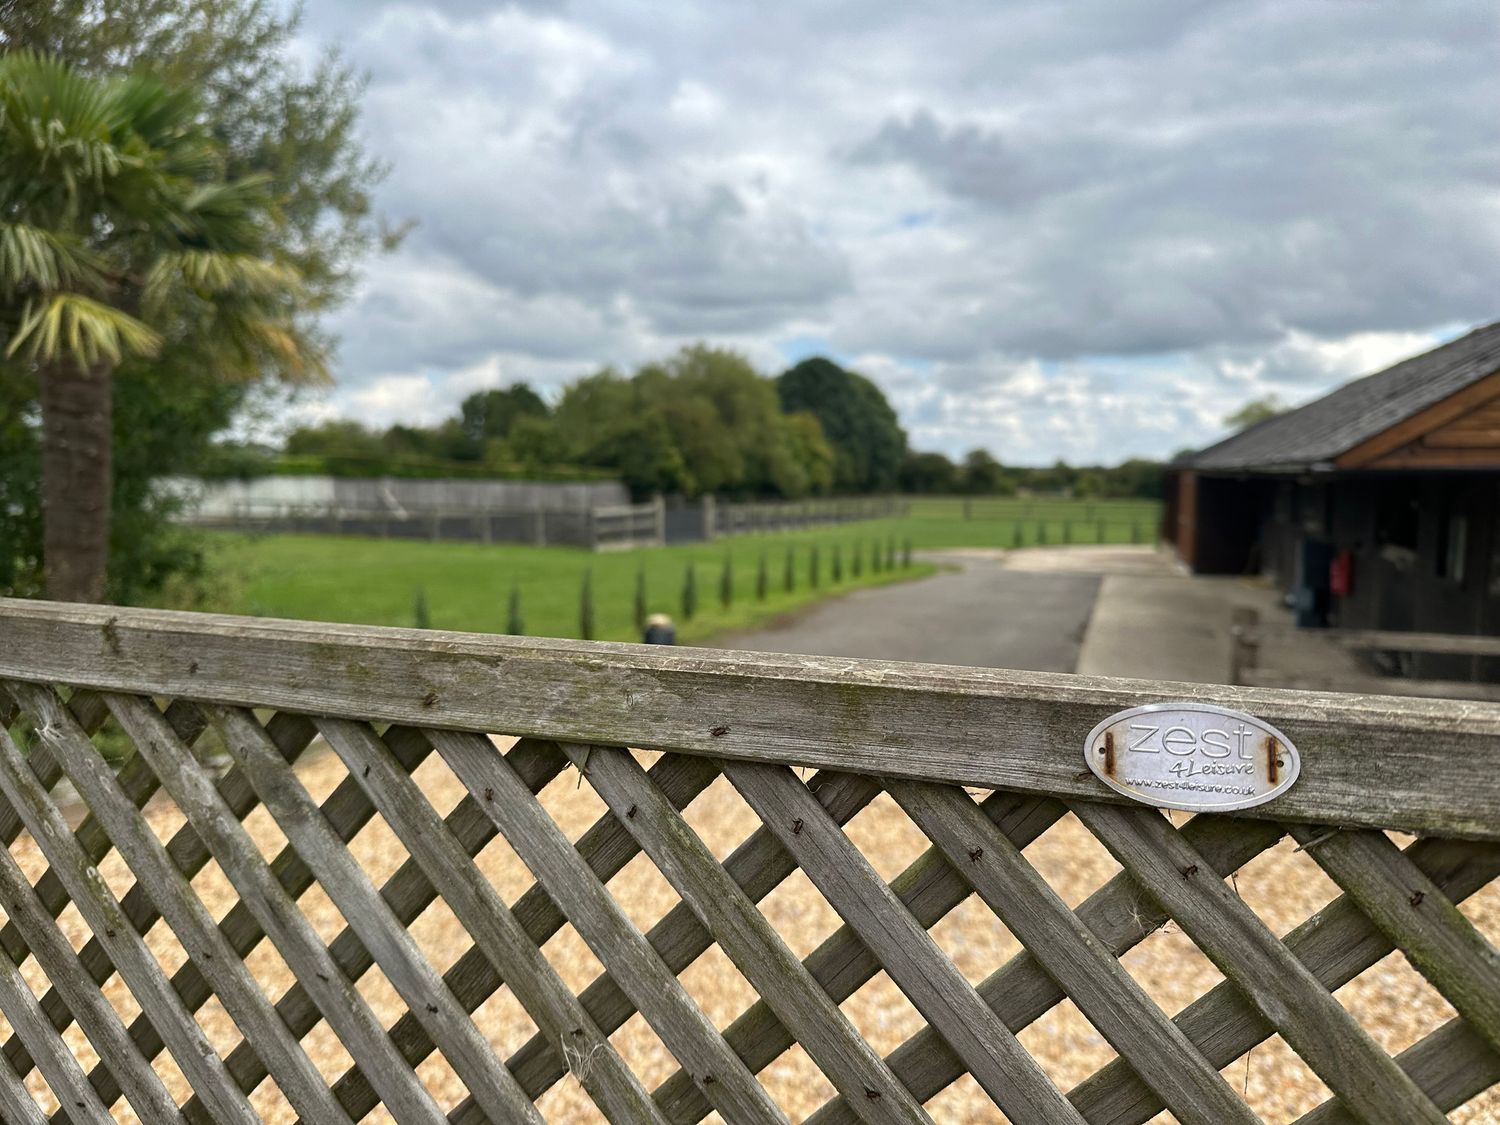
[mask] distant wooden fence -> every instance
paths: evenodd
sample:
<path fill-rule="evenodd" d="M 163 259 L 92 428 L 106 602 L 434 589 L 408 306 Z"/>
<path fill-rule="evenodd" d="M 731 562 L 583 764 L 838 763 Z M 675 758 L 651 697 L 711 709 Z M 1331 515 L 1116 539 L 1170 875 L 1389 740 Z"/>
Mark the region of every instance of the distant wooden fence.
<path fill-rule="evenodd" d="M 1256 1121 L 1220 1069 L 1278 1033 L 1334 1094 L 1302 1121 L 1431 1122 L 1500 1079 L 1500 956 L 1454 906 L 1500 877 L 1500 708 L 1432 703 L 780 656 L 661 649 L 0 601 L 0 705 L 37 731 L 29 756 L 0 734 L 1 1008 L 12 1030 L 0 1066 L 0 1108 L 7 1123 L 42 1123 L 38 1073 L 72 1122 L 106 1122 L 123 1097 L 145 1121 L 253 1122 L 246 1094 L 269 1076 L 304 1122 L 354 1121 L 381 1107 L 400 1123 L 446 1120 L 415 1071 L 437 1051 L 469 1090 L 447 1121 L 536 1122 L 535 1100 L 570 1073 L 611 1122 L 785 1121 L 756 1075 L 799 1044 L 838 1092 L 810 1121 L 926 1122 L 923 1103 L 967 1073 L 1014 1122 L 1143 1122 L 1165 1108 L 1186 1124 Z M 1121 804 L 1082 764 L 1083 736 L 1109 712 L 1164 698 L 1227 703 L 1274 723 L 1301 747 L 1302 778 L 1276 801 L 1233 816 L 1198 815 L 1179 828 L 1153 808 Z M 1399 948 L 1459 1014 L 1392 1058 L 1331 993 Z M 1224 880 L 1290 832 L 1344 894 L 1279 939 Z M 1156 1007 L 1117 960 L 1172 918 L 1226 978 L 1172 1018 Z M 1021 851 L 1070 810 L 1125 868 L 1073 911 L 1049 887 Z M 1120 1055 L 1066 1094 L 1055 1086 L 1015 1036 L 1067 997 Z M 926 931 L 975 894 L 1027 948 L 973 985 Z M 840 827 L 885 791 L 933 844 L 909 869 L 887 884 Z M 755 905 L 799 869 L 841 916 L 844 926 L 800 960 Z M 838 1007 L 883 969 L 928 1025 L 882 1057 Z M 722 774 L 764 824 L 721 863 L 679 811 Z M 716 942 L 761 998 L 721 1031 L 677 977 Z M 659 868 L 681 902 L 644 934 L 614 899 L 608 882 L 641 851 Z M 610 809 L 575 845 L 534 795 L 572 766 Z M 504 984 L 537 1026 L 535 1040 L 501 1060 L 469 1015 Z M 682 1069 L 650 1091 L 607 1037 L 639 1012 Z M 440 974 L 407 929 L 439 895 L 473 940 L 471 952 Z M 570 923 L 606 970 L 580 995 L 566 987 L 538 947 Z M 379 889 L 345 846 L 378 812 L 410 854 Z M 499 834 L 537 879 L 507 906 L 471 859 Z M 294 772 L 299 755 L 320 735 L 348 770 L 320 807 Z M 353 1064 L 331 1083 L 310 1062 L 302 1041 L 321 1020 L 340 1038 Z M 244 964 L 267 937 L 297 979 L 273 1004 Z M 408 1007 L 392 1028 L 381 1027 L 355 984 L 376 965 Z M 239 904 L 215 921 L 190 883 L 212 860 L 240 894 Z M 458 777 L 468 795 L 444 817 L 411 777 L 424 762 Z M 297 905 L 316 882 L 348 924 L 328 943 Z M 221 1055 L 193 1017 L 214 998 L 244 1035 Z M 262 805 L 286 836 L 285 850 L 268 862 L 241 826 Z M 169 975 L 141 939 L 161 919 L 179 936 L 187 958 Z M 65 774 L 92 811 L 72 831 L 48 791 Z M 138 810 L 155 797 L 186 819 L 163 844 Z M 193 750 L 205 730 L 225 746 L 234 766 L 215 779 Z M 51 866 L 29 880 L 9 850 L 24 829 Z M 100 988 L 117 973 L 142 1011 L 128 1028 Z M 98 872 L 114 848 L 137 880 L 117 899 Z M 134 748 L 112 767 L 89 741 L 106 724 Z M 77 954 L 54 921 L 71 902 L 91 933 Z M 166 1051 L 193 1094 L 180 1108 L 157 1073 Z M 31 955 L 51 986 L 38 1000 L 15 967 Z M 625 746 L 664 752 L 648 772 Z M 497 732 L 522 736 L 506 753 L 490 737 Z M 1384 828 L 1421 837 L 1399 850 Z"/>
<path fill-rule="evenodd" d="M 899 496 L 885 495 L 868 497 L 829 498 L 794 501 L 709 502 L 710 538 L 728 535 L 795 530 L 867 520 L 899 518 L 908 515 L 909 503 Z"/>
<path fill-rule="evenodd" d="M 660 497 L 640 504 L 618 503 L 566 507 L 386 509 L 351 508 L 337 503 L 250 508 L 225 508 L 184 517 L 195 525 L 256 533 L 298 533 L 441 541 L 577 546 L 596 551 L 709 540 L 728 535 L 805 529 L 863 520 L 902 517 L 909 505 L 898 497 L 827 498 L 798 501 L 723 501 L 708 496 L 670 506 Z"/>

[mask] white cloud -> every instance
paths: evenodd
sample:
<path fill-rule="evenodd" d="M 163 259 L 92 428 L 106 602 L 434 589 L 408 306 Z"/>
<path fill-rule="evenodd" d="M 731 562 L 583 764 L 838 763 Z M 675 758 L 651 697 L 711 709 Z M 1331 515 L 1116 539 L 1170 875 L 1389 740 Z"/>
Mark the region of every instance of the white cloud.
<path fill-rule="evenodd" d="M 476 386 L 525 377 L 545 387 L 607 362 L 627 367 L 699 337 L 741 348 L 769 369 L 821 339 L 885 386 L 917 442 L 953 453 L 985 443 L 1012 460 L 1108 460 L 1206 441 L 1240 402 L 1272 391 L 1295 401 L 1426 346 L 1455 328 L 1500 316 L 1500 136 L 1492 120 L 1500 89 L 1491 51 L 1500 13 L 1479 0 L 1437 6 L 1308 4 L 1287 0 L 1186 8 L 1169 0 L 915 4 L 821 0 L 745 7 L 687 0 L 649 6 L 612 0 L 504 4 L 473 0 L 328 0 L 311 6 L 307 48 L 334 41 L 371 74 L 365 128 L 372 150 L 393 164 L 382 207 L 421 223 L 399 254 L 371 263 L 358 299 L 331 322 L 343 339 L 339 389 L 323 402 L 380 420 L 407 408 L 442 414 Z"/>

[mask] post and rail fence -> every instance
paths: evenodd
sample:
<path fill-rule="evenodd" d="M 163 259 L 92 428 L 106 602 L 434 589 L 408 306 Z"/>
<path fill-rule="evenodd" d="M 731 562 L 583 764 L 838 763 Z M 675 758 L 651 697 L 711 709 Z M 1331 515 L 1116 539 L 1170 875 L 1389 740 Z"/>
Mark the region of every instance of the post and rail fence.
<path fill-rule="evenodd" d="M 1457 907 L 1500 877 L 1500 707 L 1001 671 L 418 631 L 0 600 L 0 778 L 0 1013 L 0 1115 L 14 1123 L 104 1123 L 127 1102 L 144 1121 L 253 1122 L 267 1077 L 300 1121 L 357 1121 L 378 1108 L 400 1123 L 541 1121 L 537 1103 L 568 1077 L 610 1122 L 787 1121 L 767 1076 L 797 1048 L 827 1080 L 829 1097 L 812 1122 L 928 1122 L 928 1102 L 965 1076 L 1014 1122 L 1142 1123 L 1166 1108 L 1185 1124 L 1259 1121 L 1221 1070 L 1277 1034 L 1332 1094 L 1302 1122 L 1432 1123 L 1500 1081 L 1500 956 Z M 1173 823 L 1157 809 L 1126 801 L 1084 766 L 1084 738 L 1111 712 L 1166 700 L 1223 704 L 1276 724 L 1301 750 L 1298 782 L 1267 805 Z M 1398 948 L 1456 1012 L 1393 1057 L 1333 994 Z M 1334 899 L 1294 928 L 1273 930 L 1227 880 L 1289 835 L 1337 886 Z M 1169 1016 L 1118 960 L 1172 920 L 1224 977 Z M 1059 1087 L 1017 1035 L 1069 999 L 1119 1055 L 1076 1085 Z M 1074 909 L 1041 876 L 1027 847 L 1064 819 L 1078 822 L 1121 866 Z M 995 915 L 1025 948 L 1015 956 L 963 972 L 930 932 L 962 906 Z M 888 883 L 856 843 L 850 822 L 875 802 L 895 802 L 927 848 Z M 803 956 L 779 932 L 763 902 L 800 872 L 842 923 Z M 876 1047 L 844 1003 L 883 972 L 922 1019 L 895 1049 Z M 731 1023 L 706 1012 L 687 984 L 689 965 L 717 946 L 756 997 Z M 690 823 L 693 801 L 715 786 L 747 804 L 757 824 L 724 859 Z M 649 929 L 618 901 L 625 866 L 642 854 L 677 898 Z M 451 964 L 434 964 L 416 937 L 418 916 L 440 898 L 471 946 Z M 638 1014 L 679 1068 L 647 1080 L 611 1036 Z M 603 967 L 587 988 L 568 986 L 542 948 L 569 926 Z M 535 1032 L 506 1056 L 478 1026 L 491 998 L 513 1004 Z M 523 861 L 530 889 L 503 897 L 478 865 L 498 837 Z M 563 789 L 592 791 L 603 814 L 582 834 L 559 820 L 549 783 L 571 769 Z M 374 821 L 402 853 L 377 877 L 350 850 Z M 293 979 L 274 999 L 247 965 L 270 944 Z M 330 1078 L 307 1054 L 315 1033 L 336 1035 L 347 1063 Z M 237 892 L 233 907 L 217 918 L 199 892 L 209 866 Z M 400 1019 L 376 1019 L 364 986 L 373 974 L 399 998 Z M 442 1105 L 422 1077 L 441 1060 L 464 1091 Z M 320 756 L 344 778 L 320 798 L 303 781 Z M 211 1000 L 240 1033 L 209 1040 L 199 1023 Z M 164 923 L 184 951 L 169 967 L 153 952 Z M 276 825 L 279 853 L 250 838 L 251 822 Z M 229 755 L 227 773 L 203 765 L 205 738 Z M 307 904 L 325 893 L 339 916 L 331 929 Z M 107 733 L 127 751 L 105 758 L 91 739 Z M 46 984 L 35 992 L 17 967 L 35 961 Z M 438 782 L 454 787 L 451 804 L 428 797 Z M 1385 830 L 1416 834 L 1403 848 Z"/>

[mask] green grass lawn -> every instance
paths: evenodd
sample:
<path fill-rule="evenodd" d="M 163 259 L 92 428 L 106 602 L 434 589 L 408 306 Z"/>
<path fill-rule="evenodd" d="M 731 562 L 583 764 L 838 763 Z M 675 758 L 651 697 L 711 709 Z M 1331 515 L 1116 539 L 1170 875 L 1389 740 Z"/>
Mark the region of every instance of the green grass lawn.
<path fill-rule="evenodd" d="M 920 549 L 1074 543 L 1151 541 L 1157 517 L 1156 504 L 1119 502 L 974 500 L 965 519 L 962 500 L 914 499 L 909 516 L 799 532 L 738 536 L 709 543 L 596 554 L 570 548 L 446 543 L 298 535 L 210 535 L 210 564 L 219 580 L 198 608 L 234 613 L 384 625 L 414 625 L 419 590 L 434 628 L 489 632 L 506 632 L 511 589 L 518 589 L 526 634 L 579 637 L 581 590 L 585 574 L 591 575 L 596 640 L 639 640 L 633 614 L 638 574 L 645 573 L 648 611 L 669 613 L 676 621 L 681 642 L 701 641 L 723 631 L 743 629 L 838 593 L 931 574 L 931 564 L 899 565 L 906 541 Z M 683 615 L 683 587 L 690 567 L 695 579 L 698 611 L 689 619 Z M 872 556 L 878 542 L 884 563 L 894 541 L 898 566 L 873 569 Z M 725 558 L 730 560 L 732 595 L 727 607 L 721 599 Z M 757 597 L 758 571 L 764 558 L 767 574 L 765 598 Z M 792 559 L 793 589 L 785 587 L 788 554 Z M 817 552 L 818 582 L 812 583 L 813 551 Z"/>

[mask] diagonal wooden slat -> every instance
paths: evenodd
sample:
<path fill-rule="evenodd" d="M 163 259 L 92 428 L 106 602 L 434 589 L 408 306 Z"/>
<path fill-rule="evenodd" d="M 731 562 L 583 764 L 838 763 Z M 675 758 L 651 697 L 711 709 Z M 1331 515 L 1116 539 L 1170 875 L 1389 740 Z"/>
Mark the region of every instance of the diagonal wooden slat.
<path fill-rule="evenodd" d="M 4 1114 L 3 1120 L 21 1125 L 44 1125 L 47 1119 L 31 1096 L 25 1085 L 8 1064 L 0 1059 L 0 1113 Z M 95 1117 L 87 1113 L 87 1104 L 81 1101 L 76 1106 L 86 1121 L 104 1123 L 108 1121 L 107 1116 Z M 5 725 L 4 717 L 0 715 L 0 725 Z"/>
<path fill-rule="evenodd" d="M 66 888 L 81 916 L 103 945 L 118 972 L 143 1010 L 148 1010 L 178 1066 L 222 1122 L 256 1125 L 257 1115 L 224 1068 L 223 1062 L 170 986 L 164 971 L 128 920 L 118 900 L 78 844 L 62 816 L 28 767 L 9 734 L 0 730 L 0 789 L 22 820 Z"/>
<path fill-rule="evenodd" d="M 1340 1098 L 1374 1125 L 1414 1125 L 1418 1122 L 1443 1123 L 1445 1116 L 1280 941 L 1161 814 L 1154 810 L 1080 803 L 1073 807 L 1076 815 L 1127 870 L 1131 871 L 1228 979 L 1233 980 L 1287 1042 Z"/>
<path fill-rule="evenodd" d="M 353 778 L 346 777 L 323 803 L 323 814 L 340 840 L 351 841 L 375 814 L 375 807 Z M 276 1015 L 300 1041 L 324 1017 L 301 983 L 293 984 L 276 1003 Z M 247 957 L 266 935 L 251 910 L 239 900 L 218 924 L 241 957 Z M 315 883 L 314 875 L 295 847 L 287 844 L 270 864 L 273 876 L 296 901 Z M 347 981 L 358 981 L 374 962 L 355 934 L 346 928 L 329 946 L 329 953 Z M 245 1092 L 266 1080 L 266 1068 L 250 1043 L 240 1043 L 224 1063 Z M 386 733 L 404 768 L 416 769 L 433 749 L 428 740 L 407 727 Z M 260 796 L 237 765 L 219 782 L 219 792 L 232 810 L 239 811 L 240 800 L 250 809 L 260 804 Z M 284 714 L 278 714 L 265 728 L 289 763 L 295 759 L 277 727 Z M 410 861 L 392 877 L 383 892 L 389 902 L 398 893 L 411 866 Z M 196 982 L 172 978 L 173 987 L 193 987 L 192 999 L 208 998 L 208 987 L 194 987 Z M 312 721 L 296 715 L 310 742 L 318 732 Z M 182 1107 L 189 1117 L 196 1108 L 196 1100 Z"/>
<path fill-rule="evenodd" d="M 1460 1018 L 1454 1018 L 1396 1056 L 1396 1061 L 1441 1109 L 1450 1112 L 1500 1081 L 1500 1056 Z M 1337 1099 L 1330 1099 L 1296 1120 L 1295 1125 L 1362 1125 Z"/>
<path fill-rule="evenodd" d="M 1082 920 L 1117 958 L 1167 922 L 1167 917 L 1129 874 L 1123 871 L 1089 897 L 1076 911 Z M 1028 950 L 1023 950 L 985 979 L 977 988 L 981 998 L 1017 1033 L 1067 997 Z M 1192 843 L 1222 871 L 1233 871 L 1281 839 L 1280 828 L 1266 823 L 1243 823 L 1220 817 L 1198 817 L 1183 829 Z M 919 1031 L 888 1057 L 894 1070 L 917 1096 L 929 1099 L 965 1073 L 964 1063 L 931 1027 Z M 834 1099 L 809 1118 L 809 1125 L 844 1125 L 856 1119 L 846 1105 Z M 1156 1095 L 1142 1084 L 1132 1068 L 1117 1060 L 1114 1064 L 1153 1099 Z M 1015 846 L 1024 847 L 1026 841 L 1001 820 L 996 822 Z M 1097 1119 L 1074 1094 L 1069 1097 L 1091 1123 Z"/>
<path fill-rule="evenodd" d="M 225 804 L 206 774 L 149 701 L 130 696 L 109 696 L 109 706 L 141 753 L 146 756 L 168 793 L 211 850 L 215 860 L 323 1014 L 356 1063 L 369 1075 L 395 1119 L 403 1125 L 436 1125 L 444 1118 L 430 1095 L 391 1046 L 378 1020 L 358 992 L 351 988 L 312 927 L 265 862 L 253 840 Z"/>
<path fill-rule="evenodd" d="M 333 830 L 347 841 L 374 815 L 352 780 L 336 788 L 322 808 Z M 277 713 L 266 726 L 268 734 L 290 764 L 316 735 L 316 728 L 304 717 Z M 219 924 L 238 956 L 246 959 L 266 935 L 254 915 L 241 900 L 234 905 Z M 321 1016 L 299 984 L 293 984 L 276 1004 L 277 1015 L 300 1040 Z M 315 880 L 294 849 L 287 845 L 272 862 L 269 869 L 291 897 L 298 900 Z M 262 1060 L 249 1041 L 241 1041 L 226 1060 L 226 1066 L 242 1090 L 251 1091 L 268 1075 Z M 237 765 L 216 784 L 221 797 L 240 819 L 259 804 L 259 796 Z M 210 858 L 207 850 L 188 822 L 168 846 L 184 873 L 191 877 Z M 190 1005 L 202 1005 L 213 993 L 189 961 L 173 979 L 173 985 Z M 184 1107 L 185 1114 L 192 1120 L 201 1119 L 201 1103 L 194 1097 Z M 416 763 L 429 748 L 424 741 L 408 750 Z M 133 1036 L 150 1028 L 132 1025 Z M 175 850 L 182 844 L 182 855 Z"/>
<path fill-rule="evenodd" d="M 929 848 L 890 883 L 890 890 L 924 928 L 929 928 L 972 894 L 972 889 L 935 847 Z M 822 988 L 837 1002 L 844 1001 L 881 970 L 880 963 L 846 922 L 818 946 L 804 961 Z M 1024 846 L 1046 831 L 1064 812 L 1062 805 L 1049 799 L 994 792 L 980 807 L 1017 846 Z M 758 1000 L 726 1030 L 726 1038 L 757 1071 L 766 1066 L 796 1042 L 762 1000 Z M 899 1051 L 888 1059 L 893 1070 L 914 1096 L 923 1101 L 968 1070 L 937 1033 L 928 1028 L 922 1034 L 933 1037 L 945 1061 L 951 1061 L 955 1073 L 936 1085 L 928 1081 L 928 1071 L 906 1065 Z M 674 1122 L 696 1122 L 709 1112 L 674 1075 L 656 1092 L 657 1100 L 670 1109 Z M 858 1121 L 857 1111 L 839 1097 L 823 1111 L 850 1122 Z M 830 783 L 858 776 L 826 773 L 813 778 L 828 778 Z"/>
<path fill-rule="evenodd" d="M 154 775 L 137 756 L 132 755 L 119 772 L 119 784 L 140 808 L 159 787 Z M 97 732 L 108 712 L 97 693 L 81 692 L 69 699 L 66 706 L 74 722 L 90 737 Z M 97 865 L 114 845 L 91 812 L 75 832 L 79 844 Z M 27 754 L 27 762 L 41 785 L 50 792 L 62 775 L 61 765 L 43 741 Z M 55 872 L 48 869 L 35 884 L 38 898 L 53 917 L 59 916 L 69 899 Z M 201 732 L 203 724 L 196 709 L 191 704 L 175 703 L 169 711 L 168 718 L 185 742 L 193 743 Z M 0 930 L 0 947 L 17 962 L 25 956 L 12 923 L 7 922 Z M 0 836 L 8 845 L 22 826 L 19 818 L 11 812 Z M 0 684 L 0 694 L 5 694 L 5 685 Z"/>
<path fill-rule="evenodd" d="M 605 815 L 578 840 L 577 852 L 601 880 L 608 880 L 637 854 L 638 848 L 611 815 Z M 480 949 L 470 948 L 443 977 L 465 1008 L 472 1012 L 500 987 L 504 981 Z M 555 744 L 522 739 L 505 756 L 530 792 L 539 793 L 568 763 Z M 567 920 L 542 886 L 534 883 L 518 900 L 512 910 L 527 935 L 540 948 Z M 497 835 L 497 829 L 471 796 L 466 796 L 445 823 L 472 856 Z M 687 772 L 671 768 L 672 763 L 658 763 L 652 775 L 674 801 L 685 805 L 717 772 L 694 760 Z M 392 1041 L 412 1066 L 428 1056 L 436 1047 L 409 1012 L 391 1030 Z M 352 1071 L 341 1077 L 334 1089 L 351 1116 L 368 1112 L 376 1103 L 362 1075 Z M 569 1070 L 566 1060 L 543 1038 L 542 1057 L 556 1060 L 555 1077 L 541 1081 L 528 1080 L 522 1085 L 534 1099 Z M 450 1121 L 489 1125 L 482 1111 L 469 1098 L 450 1114 Z M 391 728 L 384 737 L 389 746 L 396 728 Z"/>
<path fill-rule="evenodd" d="M 1325 990 L 1334 991 L 1391 952 L 1393 946 L 1346 895 L 1334 901 L 1284 937 L 1284 946 L 1314 974 Z M 1222 1069 L 1276 1032 L 1232 981 L 1225 980 L 1185 1008 L 1174 1020 L 1205 1057 Z M 1426 838 L 1416 842 L 1406 851 L 1412 862 L 1456 902 L 1465 899 L 1500 875 L 1500 845 Z M 1129 1068 L 1115 1060 L 1072 1090 L 1070 1097 L 1095 1125 L 1141 1125 L 1162 1110 L 1162 1103 Z M 1234 869 L 1192 836 L 1199 825 L 1249 827 L 1228 817 L 1195 817 L 1182 831 L 1221 876 Z"/>
<path fill-rule="evenodd" d="M 661 1117 L 642 1086 L 523 929 L 394 755 L 368 726 L 343 720 L 320 719 L 319 729 L 424 870 L 460 923 L 507 981 L 513 994 L 560 1050 L 573 1061 L 573 1072 L 609 1120 L 621 1122 L 661 1122 Z"/>
<path fill-rule="evenodd" d="M 916 921 L 788 767 L 726 762 L 722 767 L 732 783 L 797 860 L 816 887 L 855 930 L 912 1003 L 961 1056 L 982 1088 L 1013 1120 L 1077 1123 L 1082 1119 L 922 927 Z"/>
<path fill-rule="evenodd" d="M 753 901 L 761 901 L 797 868 L 795 863 L 771 832 L 761 826 L 730 855 L 723 867 Z M 645 936 L 673 973 L 680 973 L 713 943 L 713 937 L 687 904 L 678 902 Z M 844 824 L 881 791 L 873 780 L 854 775 L 820 773 L 809 780 L 809 787 L 837 823 Z M 611 1031 L 623 1024 L 636 1010 L 606 971 L 583 991 L 581 1000 L 600 1026 Z M 681 1070 L 654 1095 L 673 1120 L 683 1120 L 682 1099 L 700 1107 L 698 1118 L 712 1110 L 688 1075 Z M 546 1087 L 533 1084 L 555 1080 L 551 1067 L 541 1069 L 546 1060 L 536 1057 L 536 1038 L 513 1056 L 510 1064 L 529 1091 Z M 664 756 L 648 775 L 676 809 L 685 807 L 687 802 L 679 801 L 657 775 L 663 767 L 682 768 L 707 765 L 704 760 L 678 755 Z M 726 1040 L 754 1072 L 759 1072 L 766 1063 L 756 1063 L 732 1028 L 725 1033 Z M 619 822 L 611 815 L 604 819 L 617 829 Z M 781 1027 L 774 1014 L 769 1017 L 775 1027 Z M 709 766 L 712 776 L 717 777 L 719 771 Z"/>
<path fill-rule="evenodd" d="M 887 790 L 924 833 L 940 847 L 988 905 L 1109 1042 L 1185 1125 L 1260 1124 L 1257 1117 L 1113 956 L 962 790 L 947 786 L 892 780 Z"/>
<path fill-rule="evenodd" d="M 67 703 L 80 724 L 92 734 L 101 726 L 107 714 L 99 694 L 91 691 L 75 691 Z M 40 784 L 49 792 L 62 775 L 61 767 L 44 745 L 27 756 L 28 763 Z M 7 807 L 0 809 L 0 841 L 7 845 L 13 842 L 24 826 L 16 810 Z M 4 690 L 4 685 L 0 682 L 0 720 L 0 726 L 8 727 L 19 714 L 20 708 Z"/>
<path fill-rule="evenodd" d="M 327 824 L 318 807 L 277 752 L 265 731 L 250 713 L 226 707 L 209 712 L 224 735 L 229 752 L 245 770 L 267 808 L 371 954 L 409 1009 L 418 1015 L 454 1069 L 482 1107 L 498 1121 L 541 1121 L 538 1111 L 499 1060 L 365 872 Z"/>
<path fill-rule="evenodd" d="M 1317 863 L 1402 951 L 1414 966 L 1494 1049 L 1500 1050 L 1500 954 L 1427 876 L 1382 833 L 1358 830 L 1329 833 L 1298 826 L 1292 832 Z"/>
<path fill-rule="evenodd" d="M 35 898 L 32 888 L 7 848 L 0 848 L 0 903 L 9 918 L 14 919 L 42 971 L 64 997 L 94 1049 L 114 1071 L 128 1101 L 143 1121 L 175 1122 L 182 1119 L 177 1106 L 145 1059 L 137 1052 L 119 1018 L 95 983 L 81 969 L 74 951 Z M 0 729 L 0 742 L 8 741 L 10 736 Z"/>
<path fill-rule="evenodd" d="M 318 1071 L 251 978 L 243 962 L 167 852 L 84 733 L 50 690 L 16 683 L 10 690 L 34 720 L 66 773 L 136 876 L 136 886 L 143 886 L 245 1038 L 262 1057 L 281 1091 L 302 1116 L 334 1122 L 346 1120 Z"/>
<path fill-rule="evenodd" d="M 773 1009 L 838 1091 L 859 1104 L 866 1122 L 927 1123 L 931 1120 L 844 1016 L 676 809 L 657 791 L 628 750 L 564 745 L 564 750 L 715 938 L 719 946 Z"/>
<path fill-rule="evenodd" d="M 502 756 L 480 735 L 434 730 L 428 732 L 439 752 L 490 816 L 520 858 L 530 867 L 601 962 L 607 966 L 669 1050 L 694 1074 L 705 1094 L 728 1120 L 738 1122 L 786 1122 L 782 1114 L 665 965 Z"/>
<path fill-rule="evenodd" d="M 142 806 L 160 786 L 154 775 L 139 756 L 132 755 L 120 772 L 119 781 L 137 807 Z M 101 697 L 94 693 L 76 693 L 68 700 L 67 709 L 82 730 L 97 730 L 108 713 Z M 91 811 L 74 835 L 91 862 L 97 867 L 113 845 Z M 57 918 L 70 900 L 56 873 L 49 868 L 35 884 L 37 898 L 51 917 Z M 121 902 L 127 917 L 138 932 L 144 935 L 157 918 L 154 906 L 136 884 Z M 96 983 L 102 984 L 115 970 L 97 937 L 92 934 L 78 955 L 83 968 Z M 195 739 L 204 727 L 200 715 L 192 705 L 176 703 L 167 711 L 168 722 L 188 741 Z M 42 998 L 41 1009 L 57 1031 L 61 1032 L 74 1020 L 67 1004 L 54 986 Z M 60 767 L 48 748 L 41 746 L 27 758 L 39 782 L 50 787 L 60 777 Z M 130 1032 L 142 1054 L 151 1059 L 164 1047 L 149 1021 L 138 1018 Z M 97 1093 L 106 1104 L 112 1104 L 121 1095 L 107 1067 L 99 1066 L 91 1074 Z M 25 945 L 11 920 L 0 931 L 0 947 L 17 963 L 25 956 Z M 24 1045 L 14 1037 L 5 1044 L 4 1055 L 22 1077 L 31 1069 L 32 1061 Z M 42 769 L 41 762 L 51 763 L 52 768 Z M 147 1029 L 141 1036 L 136 1033 L 140 1027 Z M 197 1009 L 183 997 L 190 1010 Z"/>
<path fill-rule="evenodd" d="M 70 1120 L 106 1125 L 111 1118 L 71 1051 L 43 1014 L 35 997 L 14 963 L 7 956 L 0 956 L 0 1010 L 15 1031 L 16 1038 L 24 1042 L 42 1074 L 62 1107 L 66 1107 Z M 47 1120 L 8 1061 L 0 1060 L 0 1110 L 4 1110 L 4 1120 L 38 1125 Z"/>

